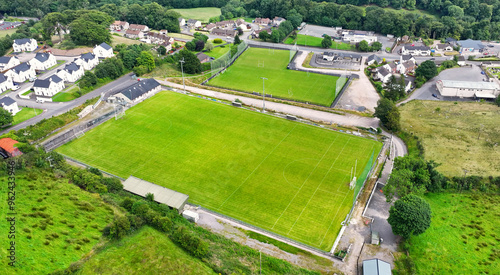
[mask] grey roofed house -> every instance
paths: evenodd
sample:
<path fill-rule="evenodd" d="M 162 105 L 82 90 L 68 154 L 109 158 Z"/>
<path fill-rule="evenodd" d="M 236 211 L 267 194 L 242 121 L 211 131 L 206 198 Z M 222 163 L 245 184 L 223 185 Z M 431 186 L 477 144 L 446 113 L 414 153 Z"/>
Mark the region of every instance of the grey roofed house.
<path fill-rule="evenodd" d="M 359 54 L 354 54 L 350 53 L 338 52 L 340 53 L 336 53 L 338 57 L 342 58 L 343 59 L 360 59 L 363 57 Z"/>
<path fill-rule="evenodd" d="M 159 86 L 160 86 L 160 83 L 154 79 L 144 79 L 114 94 L 122 93 L 120 94 L 122 94 L 126 97 L 132 101 Z"/>
<path fill-rule="evenodd" d="M 382 58 L 374 54 L 373 54 L 369 56 L 368 55 L 367 62 L 371 62 L 373 60 L 375 62 L 380 63 L 384 60 Z"/>
<path fill-rule="evenodd" d="M 187 23 L 190 24 L 194 24 L 199 20 L 193 19 L 188 19 Z"/>
<path fill-rule="evenodd" d="M 80 58 L 86 60 L 92 60 L 96 58 L 96 57 L 93 53 L 89 52 L 88 53 L 82 54 Z"/>
<path fill-rule="evenodd" d="M 0 64 L 5 64 L 9 63 L 9 61 L 14 57 L 5 56 L 1 56 L 0 59 Z"/>
<path fill-rule="evenodd" d="M 389 70 L 387 70 L 387 69 L 383 67 L 379 67 L 378 71 L 381 75 L 385 77 L 386 76 L 390 74 Z"/>
<path fill-rule="evenodd" d="M 56 75 L 49 76 L 51 77 L 41 80 L 39 79 L 35 80 L 33 87 L 47 88 L 51 86 L 50 85 L 51 81 L 57 83 L 63 81 L 61 78 Z"/>
<path fill-rule="evenodd" d="M 409 60 L 413 58 L 415 58 L 410 54 L 406 55 L 402 55 L 402 60 L 405 61 Z"/>
<path fill-rule="evenodd" d="M 11 98 L 7 96 L 6 96 L 1 99 L 0 100 L 0 106 L 9 106 L 16 103 L 16 101 Z"/>
<path fill-rule="evenodd" d="M 38 60 L 43 63 L 44 62 L 48 60 L 50 56 L 50 55 L 46 53 L 37 53 L 34 58 Z"/>
<path fill-rule="evenodd" d="M 71 72 L 74 71 L 78 71 L 80 68 L 80 66 L 73 62 L 72 62 L 68 64 L 64 67 L 64 70 Z"/>
<path fill-rule="evenodd" d="M 454 44 L 458 43 L 457 42 L 457 40 L 453 38 L 449 37 L 448 36 L 445 40 L 445 43 Z"/>
<path fill-rule="evenodd" d="M 23 63 L 22 63 L 12 68 L 11 70 L 15 71 L 17 73 L 26 71 L 30 70 L 31 66 L 25 62 Z"/>
<path fill-rule="evenodd" d="M 7 81 L 8 78 L 3 74 L 0 73 L 0 84 L 6 81 Z"/>
<path fill-rule="evenodd" d="M 418 46 L 404 45 L 405 49 L 410 50 L 415 50 L 426 51 L 430 50 L 430 48 L 426 46 Z"/>
<path fill-rule="evenodd" d="M 458 57 L 458 61 L 465 61 L 466 60 L 464 56 L 462 56 L 462 55 Z"/>
<path fill-rule="evenodd" d="M 485 47 L 480 40 L 476 40 L 469 39 L 465 40 L 461 40 L 457 42 L 462 48 L 466 48 L 468 49 L 472 48 L 475 50 L 481 50 Z"/>
<path fill-rule="evenodd" d="M 106 50 L 112 49 L 112 47 L 106 43 L 104 42 L 99 45 L 100 46 Z"/>
<path fill-rule="evenodd" d="M 392 275 L 391 266 L 388 262 L 383 261 L 379 259 L 371 259 L 369 260 L 364 260 L 363 263 L 363 275 Z"/>
<path fill-rule="evenodd" d="M 14 42 L 15 44 L 22 45 L 27 43 L 31 43 L 31 38 L 24 38 L 20 39 L 15 39 Z"/>
<path fill-rule="evenodd" d="M 201 52 L 196 54 L 197 57 L 201 63 L 205 63 L 210 61 L 211 57 Z"/>

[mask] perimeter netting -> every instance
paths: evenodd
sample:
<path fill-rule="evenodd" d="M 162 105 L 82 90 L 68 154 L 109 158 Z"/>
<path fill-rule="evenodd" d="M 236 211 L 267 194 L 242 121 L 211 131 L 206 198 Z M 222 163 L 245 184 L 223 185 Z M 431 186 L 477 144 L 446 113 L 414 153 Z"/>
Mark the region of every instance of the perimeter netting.
<path fill-rule="evenodd" d="M 347 81 L 347 75 L 344 71 L 339 78 L 336 83 L 335 94 L 335 98 L 336 98 L 344 86 Z"/>
<path fill-rule="evenodd" d="M 295 55 L 298 51 L 298 48 L 297 43 L 295 43 L 290 50 L 289 62 L 291 62 L 291 61 Z"/>
<path fill-rule="evenodd" d="M 211 65 L 211 70 L 212 74 L 216 74 L 217 73 L 231 64 L 247 47 L 247 46 L 246 42 L 242 41 L 243 42 L 238 45 L 237 50 L 232 56 L 231 52 L 233 52 L 230 50 L 226 53 L 220 57 L 214 60 L 210 63 Z M 226 45 L 226 47 L 231 47 L 227 45 Z"/>

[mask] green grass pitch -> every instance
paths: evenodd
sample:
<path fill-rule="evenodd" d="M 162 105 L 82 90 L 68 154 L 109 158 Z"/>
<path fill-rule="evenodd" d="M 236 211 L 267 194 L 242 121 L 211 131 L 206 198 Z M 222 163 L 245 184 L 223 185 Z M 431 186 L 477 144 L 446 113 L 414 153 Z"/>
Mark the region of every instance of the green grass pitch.
<path fill-rule="evenodd" d="M 326 106 L 330 106 L 335 98 L 336 81 L 338 77 L 292 70 L 288 70 L 287 66 L 289 62 L 290 51 L 282 50 L 275 50 L 256 48 L 249 48 L 222 74 L 209 81 L 209 85 L 249 92 L 258 92 L 262 94 L 263 84 L 261 77 L 265 77 L 265 92 L 277 97 L 289 99 Z"/>
<path fill-rule="evenodd" d="M 382 146 L 379 142 L 237 108 L 195 97 L 165 91 L 130 109 L 122 119 L 109 121 L 88 132 L 84 136 L 57 149 L 61 153 L 103 170 L 125 178 L 132 175 L 189 195 L 191 202 L 326 251 L 330 249 L 353 202 L 353 192 L 348 187 L 351 168 L 358 160 L 358 168 L 365 166 L 373 152 L 377 155 Z"/>

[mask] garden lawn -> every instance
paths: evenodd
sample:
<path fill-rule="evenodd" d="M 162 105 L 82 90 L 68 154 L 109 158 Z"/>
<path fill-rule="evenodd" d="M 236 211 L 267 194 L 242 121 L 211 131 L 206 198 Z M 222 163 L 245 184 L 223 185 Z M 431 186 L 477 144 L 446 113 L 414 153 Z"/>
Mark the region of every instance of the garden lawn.
<path fill-rule="evenodd" d="M 14 119 L 12 123 L 12 125 L 15 125 L 25 121 L 36 116 L 41 114 L 44 111 L 40 109 L 35 109 L 27 107 L 23 107 L 13 118 Z"/>
<path fill-rule="evenodd" d="M 204 52 L 203 53 L 207 55 L 216 59 L 229 52 L 232 44 L 229 44 L 224 46 L 218 47 L 216 47 L 210 51 Z M 215 45 L 217 45 L 216 43 Z"/>
<path fill-rule="evenodd" d="M 429 194 L 425 196 L 432 209 L 432 220 L 430 228 L 424 233 L 409 240 L 411 244 L 409 252 L 415 262 L 418 274 L 497 274 L 500 269 L 500 229 L 498 225 L 498 219 L 500 211 L 500 197 L 496 195 L 476 194 L 454 194 L 443 193 L 439 194 Z"/>
<path fill-rule="evenodd" d="M 287 44 L 293 44 L 297 43 L 297 46 L 305 46 L 322 47 L 321 43 L 323 39 L 323 38 L 316 37 L 307 35 L 298 34 L 296 39 L 295 40 L 290 37 L 287 38 L 284 43 Z M 336 42 L 332 40 L 332 44 L 331 49 L 346 50 L 351 50 L 355 51 L 356 49 L 355 45 L 354 45 L 347 43 L 340 42 Z"/>
<path fill-rule="evenodd" d="M 357 163 L 358 178 L 372 155 L 376 158 L 381 146 L 379 142 L 233 107 L 196 97 L 165 91 L 128 110 L 122 119 L 109 121 L 88 132 L 84 136 L 57 149 L 60 153 L 121 177 L 126 178 L 132 175 L 188 195 L 191 202 L 310 245 L 326 250 L 330 249 L 352 204 L 353 192 L 348 186 L 351 168 Z"/>
<path fill-rule="evenodd" d="M 0 242 L 5 245 L 0 246 L 1 254 L 5 256 L 0 258 L 0 274 L 49 274 L 56 270 L 65 269 L 72 263 L 79 260 L 91 250 L 101 239 L 101 231 L 113 218 L 113 210 L 101 200 L 98 194 L 91 194 L 68 182 L 67 178 L 54 181 L 52 174 L 48 175 L 35 169 L 33 171 L 27 172 L 16 171 L 15 179 L 16 183 L 15 193 L 16 229 L 15 241 L 16 245 L 16 269 L 8 265 L 9 260 L 6 256 L 9 241 L 8 234 L 10 224 L 6 222 L 6 218 L 12 216 L 7 214 L 11 212 L 7 208 L 7 176 L 1 176 L 0 181 L 0 200 L 3 202 L 0 207 L 0 230 L 5 233 L 0 236 Z"/>
<path fill-rule="evenodd" d="M 180 9 L 173 9 L 173 11 L 175 11 L 181 14 L 184 19 L 195 19 L 204 22 L 208 22 L 211 17 L 220 16 L 221 14 L 221 10 L 220 8 L 210 7 L 204 7 L 206 8 L 202 8 Z"/>
<path fill-rule="evenodd" d="M 73 100 L 79 97 L 78 96 L 76 93 L 78 90 L 78 88 L 74 88 L 68 91 L 63 91 L 58 93 L 52 97 L 53 102 L 65 102 Z"/>
<path fill-rule="evenodd" d="M 112 35 L 112 41 L 111 46 L 114 47 L 119 44 L 133 45 L 134 44 L 141 44 L 142 42 L 138 40 L 128 38 L 118 35 Z"/>
<path fill-rule="evenodd" d="M 207 266 L 201 261 L 190 255 L 171 241 L 167 235 L 147 226 L 143 226 L 138 232 L 119 241 L 106 245 L 106 247 L 96 255 L 91 258 L 84 264 L 80 274 L 100 274 L 104 272 L 108 274 L 169 274 L 173 275 L 178 274 L 214 274 L 211 268 Z"/>
<path fill-rule="evenodd" d="M 336 89 L 336 82 L 339 77 L 291 70 L 287 69 L 290 55 L 290 51 L 280 50 L 273 50 L 257 48 L 249 48 L 223 73 L 208 82 L 208 85 L 232 89 L 249 92 L 257 92 L 262 94 L 263 84 L 261 77 L 265 77 L 265 93 L 277 97 L 316 104 L 324 106 L 330 106 L 335 99 Z"/>

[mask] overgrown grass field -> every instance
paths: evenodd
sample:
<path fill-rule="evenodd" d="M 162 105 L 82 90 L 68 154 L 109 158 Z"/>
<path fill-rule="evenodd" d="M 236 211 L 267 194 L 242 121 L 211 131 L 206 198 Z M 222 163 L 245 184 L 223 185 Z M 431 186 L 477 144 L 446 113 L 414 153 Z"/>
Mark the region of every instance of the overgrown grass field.
<path fill-rule="evenodd" d="M 8 264 L 9 260 L 6 256 L 9 241 L 8 234 L 10 224 L 6 222 L 6 218 L 12 216 L 7 214 L 11 212 L 7 208 L 7 197 L 8 193 L 7 176 L 1 176 L 0 181 L 0 198 L 2 202 L 0 209 L 0 230 L 5 233 L 0 236 L 2 244 L 1 249 L 3 255 L 0 260 L 0 274 L 48 274 L 56 270 L 67 268 L 70 264 L 78 260 L 91 251 L 92 247 L 100 241 L 102 235 L 101 230 L 113 219 L 113 210 L 100 199 L 98 194 L 92 194 L 82 190 L 78 187 L 68 183 L 66 179 L 54 181 L 52 175 L 45 175 L 46 172 L 32 171 L 27 173 L 18 173 L 15 178 L 16 184 L 15 195 L 16 213 L 16 268 L 12 269 Z"/>
<path fill-rule="evenodd" d="M 180 9 L 172 9 L 175 11 L 181 14 L 184 19 L 195 19 L 204 22 L 208 22 L 211 17 L 220 16 L 221 14 L 221 10 L 220 8 L 210 7 L 204 7 L 206 8 L 202 8 Z"/>
<path fill-rule="evenodd" d="M 298 46 L 305 46 L 322 47 L 321 43 L 323 39 L 318 37 L 306 35 L 298 34 L 296 39 L 292 39 L 291 37 L 287 38 L 284 43 L 287 44 L 293 44 L 297 43 Z M 356 46 L 348 43 L 338 42 L 332 40 L 332 44 L 331 49 L 346 50 L 356 50 Z"/>
<path fill-rule="evenodd" d="M 326 250 L 330 249 L 345 217 L 352 205 L 353 191 L 348 187 L 351 168 L 357 160 L 358 178 L 374 151 L 376 158 L 382 143 L 366 139 L 233 107 L 199 98 L 165 91 L 130 109 L 122 119 L 109 121 L 87 133 L 82 137 L 57 149 L 61 153 L 103 170 L 125 178 L 132 175 L 189 195 L 191 203 L 198 204 L 213 210 L 316 247 Z"/>
<path fill-rule="evenodd" d="M 468 170 L 468 175 L 490 176 L 500 176 L 500 151 L 497 147 L 500 143 L 500 108 L 492 104 L 472 102 L 459 102 L 431 101 L 411 101 L 400 108 L 402 129 L 419 137 L 425 149 L 425 158 L 442 164 L 436 169 L 448 176 L 463 176 L 463 169 Z"/>
<path fill-rule="evenodd" d="M 335 98 L 336 82 L 338 77 L 292 70 L 288 70 L 287 66 L 289 62 L 290 51 L 280 50 L 273 50 L 257 48 L 250 48 L 245 52 L 222 74 L 209 81 L 209 85 L 249 92 L 258 92 L 262 94 L 263 85 L 261 77 L 265 77 L 265 93 L 270 94 L 277 97 L 284 98 L 326 106 L 330 106 Z"/>
<path fill-rule="evenodd" d="M 201 261 L 190 255 L 171 241 L 167 235 L 145 225 L 137 232 L 132 235 L 114 243 L 107 244 L 105 248 L 86 262 L 83 266 L 79 274 L 173 274 L 214 274 L 211 268 L 207 266 Z"/>
<path fill-rule="evenodd" d="M 409 252 L 415 262 L 418 274 L 497 274 L 500 269 L 500 249 L 498 245 L 500 241 L 500 230 L 498 226 L 498 221 L 500 209 L 500 197 L 496 195 L 474 194 L 462 194 L 432 193 L 425 196 L 426 200 L 430 203 L 432 211 L 432 220 L 430 228 L 424 233 L 409 240 L 411 244 Z"/>

